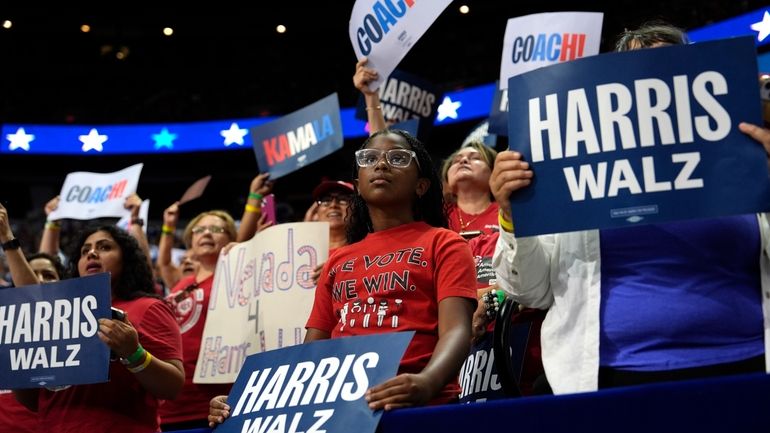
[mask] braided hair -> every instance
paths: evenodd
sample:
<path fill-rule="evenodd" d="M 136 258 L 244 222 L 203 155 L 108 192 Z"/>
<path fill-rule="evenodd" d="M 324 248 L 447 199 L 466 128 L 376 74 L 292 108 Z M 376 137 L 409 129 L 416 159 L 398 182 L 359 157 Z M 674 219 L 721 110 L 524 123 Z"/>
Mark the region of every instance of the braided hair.
<path fill-rule="evenodd" d="M 371 135 L 362 145 L 360 149 L 366 148 L 376 137 L 389 134 L 395 134 L 401 136 L 415 153 L 418 163 L 418 177 L 426 178 L 431 182 L 427 192 L 420 197 L 416 197 L 413 203 L 413 214 L 415 221 L 422 221 L 432 226 L 446 228 L 448 224 L 443 200 L 442 185 L 427 149 L 418 139 L 406 131 L 397 129 L 383 129 Z M 362 240 L 369 233 L 373 231 L 372 224 L 367 204 L 360 194 L 355 194 L 350 207 L 350 218 L 346 233 L 348 244 Z M 352 179 L 358 179 L 358 166 L 354 161 Z"/>

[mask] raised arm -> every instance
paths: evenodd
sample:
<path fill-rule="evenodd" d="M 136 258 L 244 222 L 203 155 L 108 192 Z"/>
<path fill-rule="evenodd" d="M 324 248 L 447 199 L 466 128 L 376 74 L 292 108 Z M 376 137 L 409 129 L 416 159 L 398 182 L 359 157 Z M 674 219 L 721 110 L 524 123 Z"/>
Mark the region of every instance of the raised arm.
<path fill-rule="evenodd" d="M 256 232 L 268 226 L 263 224 L 258 224 L 262 216 L 261 208 L 263 197 L 272 191 L 273 182 L 268 180 L 269 173 L 260 173 L 251 182 L 247 201 L 238 231 L 236 242 L 242 242 L 252 238 Z"/>
<path fill-rule="evenodd" d="M 523 161 L 521 153 L 510 151 L 503 151 L 497 155 L 490 179 L 490 189 L 499 205 L 500 213 L 499 217 L 500 233 L 493 258 L 492 265 L 495 270 L 498 286 L 524 306 L 544 309 L 549 307 L 553 301 L 553 295 L 550 286 L 550 253 L 553 247 L 553 236 L 541 237 L 515 238 L 514 231 L 515 221 L 512 220 L 510 197 L 513 192 L 529 186 L 533 177 L 533 173 L 528 163 Z"/>
<path fill-rule="evenodd" d="M 130 223 L 129 221 L 128 231 L 137 241 L 142 251 L 145 255 L 151 270 L 152 268 L 152 262 L 149 245 L 146 235 L 143 229 L 144 225 L 146 222 L 139 218 L 139 213 L 142 201 L 140 197 L 135 192 L 127 197 L 123 207 L 131 212 Z"/>
<path fill-rule="evenodd" d="M 357 62 L 353 80 L 354 85 L 364 96 L 370 135 L 387 127 L 380 101 L 379 93 L 379 89 L 373 91 L 369 89 L 369 83 L 378 78 L 378 72 L 371 68 L 366 67 L 368 59 L 365 57 Z"/>
<path fill-rule="evenodd" d="M 11 228 L 7 210 L 1 203 L 0 206 L 0 241 L 3 245 L 3 248 L 14 285 L 17 286 L 22 286 L 39 283 L 37 277 L 24 256 L 23 251 L 13 234 Z"/>
<path fill-rule="evenodd" d="M 163 223 L 159 242 L 157 263 L 159 272 L 166 287 L 170 289 L 182 278 L 182 273 L 181 269 L 172 263 L 172 251 L 175 240 L 175 230 L 178 223 L 179 211 L 179 202 L 177 201 L 164 210 L 163 219 Z"/>
<path fill-rule="evenodd" d="M 58 256 L 60 247 L 60 222 L 52 220 L 48 220 L 45 224 L 39 248 L 39 252 L 47 253 L 53 256 Z M 46 203 L 44 209 L 46 216 L 47 216 L 57 208 L 59 203 L 60 197 L 57 195 Z"/>

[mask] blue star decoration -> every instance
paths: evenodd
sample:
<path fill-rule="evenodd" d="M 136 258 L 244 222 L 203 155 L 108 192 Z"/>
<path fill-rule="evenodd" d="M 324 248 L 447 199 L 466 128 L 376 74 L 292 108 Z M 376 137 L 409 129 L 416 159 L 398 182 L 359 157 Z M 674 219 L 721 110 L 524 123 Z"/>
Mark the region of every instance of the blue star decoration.
<path fill-rule="evenodd" d="M 159 134 L 152 134 L 152 138 L 155 142 L 155 150 L 158 150 L 164 147 L 168 149 L 173 149 L 173 141 L 177 138 L 177 134 L 173 134 L 169 132 L 167 128 L 164 127 Z"/>
<path fill-rule="evenodd" d="M 441 104 L 438 108 L 437 119 L 440 122 L 448 118 L 457 119 L 458 115 L 457 111 L 463 104 L 459 101 L 452 101 L 450 97 L 445 96 Z"/>

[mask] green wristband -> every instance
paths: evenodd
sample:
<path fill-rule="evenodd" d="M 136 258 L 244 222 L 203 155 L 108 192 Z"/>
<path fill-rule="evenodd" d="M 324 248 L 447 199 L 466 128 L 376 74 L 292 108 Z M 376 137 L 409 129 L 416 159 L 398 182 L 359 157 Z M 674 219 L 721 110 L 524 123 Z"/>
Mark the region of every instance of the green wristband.
<path fill-rule="evenodd" d="M 257 200 L 261 200 L 263 197 L 263 195 L 258 193 L 252 192 L 250 192 L 248 196 L 248 198 Z"/>
<path fill-rule="evenodd" d="M 135 364 L 137 362 L 144 356 L 145 350 L 141 345 L 142 344 L 139 344 L 136 351 L 134 353 L 127 357 L 122 360 L 125 365 Z"/>

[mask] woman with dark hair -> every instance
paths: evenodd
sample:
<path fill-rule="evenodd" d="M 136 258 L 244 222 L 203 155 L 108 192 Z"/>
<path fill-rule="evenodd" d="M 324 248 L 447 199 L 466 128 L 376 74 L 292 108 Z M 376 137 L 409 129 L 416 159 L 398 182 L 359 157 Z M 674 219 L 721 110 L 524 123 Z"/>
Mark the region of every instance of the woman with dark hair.
<path fill-rule="evenodd" d="M 125 312 L 125 320 L 99 319 L 99 338 L 121 359 L 110 362 L 110 382 L 72 386 L 59 390 L 41 389 L 14 391 L 21 402 L 39 415 L 41 423 L 50 431 L 65 432 L 100 431 L 140 432 L 159 431 L 158 409 L 161 400 L 174 399 L 181 389 L 184 379 L 179 329 L 169 306 L 155 295 L 152 273 L 145 256 L 135 239 L 126 232 L 114 226 L 103 226 L 87 229 L 82 232 L 68 260 L 70 276 L 74 278 L 105 272 L 111 274 L 112 306 Z"/>
<path fill-rule="evenodd" d="M 416 332 L 403 358 L 397 376 L 367 390 L 365 398 L 372 410 L 389 410 L 403 407 L 454 402 L 460 394 L 456 376 L 469 348 L 472 315 L 476 300 L 474 263 L 466 243 L 458 234 L 446 229 L 441 183 L 425 148 L 418 140 L 405 131 L 384 129 L 373 134 L 355 154 L 356 169 L 353 176 L 358 194 L 353 199 L 347 235 L 349 244 L 336 250 L 325 264 L 316 290 L 314 306 L 307 324 L 306 342 L 340 337 L 412 330 Z M 211 400 L 209 419 L 211 427 L 230 415 L 225 395 Z M 333 295 L 333 288 L 341 279 L 357 281 L 355 286 L 339 296 Z M 363 280 L 375 282 L 373 287 L 364 287 Z M 344 263 L 345 271 L 339 272 Z"/>

